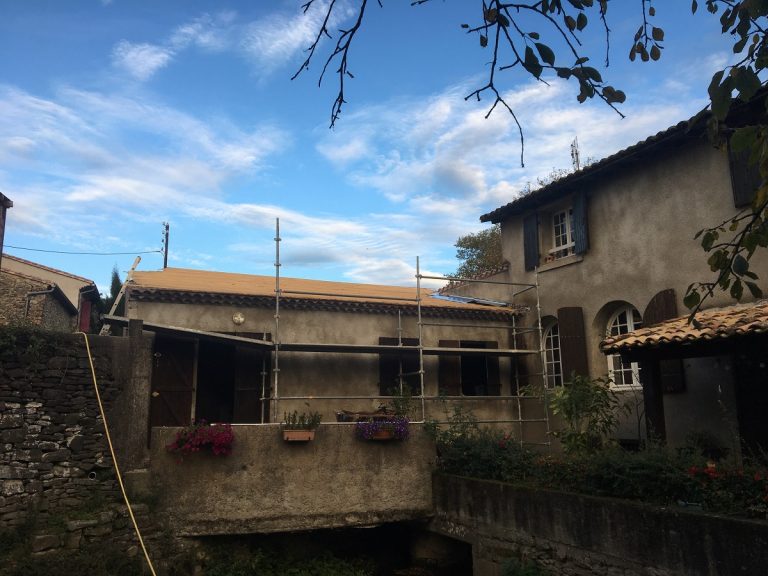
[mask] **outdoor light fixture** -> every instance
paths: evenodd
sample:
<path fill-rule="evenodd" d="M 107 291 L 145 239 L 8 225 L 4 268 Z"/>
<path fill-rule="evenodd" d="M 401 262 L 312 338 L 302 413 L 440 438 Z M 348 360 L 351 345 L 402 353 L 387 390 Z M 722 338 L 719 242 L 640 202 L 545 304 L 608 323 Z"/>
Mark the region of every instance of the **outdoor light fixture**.
<path fill-rule="evenodd" d="M 232 320 L 234 324 L 239 326 L 243 324 L 245 320 L 245 318 L 244 314 L 240 312 L 235 312 L 232 317 Z"/>

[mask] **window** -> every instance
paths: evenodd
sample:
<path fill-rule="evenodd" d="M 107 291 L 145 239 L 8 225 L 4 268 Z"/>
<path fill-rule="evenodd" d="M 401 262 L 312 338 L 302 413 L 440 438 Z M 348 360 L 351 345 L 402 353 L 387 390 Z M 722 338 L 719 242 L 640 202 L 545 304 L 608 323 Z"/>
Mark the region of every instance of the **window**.
<path fill-rule="evenodd" d="M 545 359 L 546 379 L 547 387 L 551 388 L 562 385 L 562 371 L 559 330 L 559 326 L 556 321 L 548 327 L 544 333 L 544 343 Z"/>
<path fill-rule="evenodd" d="M 640 386 L 639 370 L 639 366 L 637 362 L 628 363 L 624 362 L 619 354 L 608 355 L 609 378 L 612 380 L 614 386 L 619 387 L 635 387 Z M 610 319 L 608 323 L 608 335 L 615 336 L 625 334 L 642 327 L 642 320 L 638 311 L 633 306 L 625 306 L 616 311 Z"/>
<path fill-rule="evenodd" d="M 379 355 L 379 392 L 381 396 L 388 396 L 393 394 L 393 390 L 399 390 L 401 382 L 405 386 L 410 386 L 411 394 L 415 396 L 421 396 L 421 381 L 419 373 L 419 356 L 411 350 L 399 352 L 384 352 Z M 379 337 L 379 345 L 398 346 L 399 342 L 397 338 L 387 337 Z M 402 338 L 401 342 L 402 346 L 413 347 L 418 346 L 419 342 L 418 338 Z"/>
<path fill-rule="evenodd" d="M 571 197 L 572 204 L 568 206 L 565 202 L 542 211 L 527 214 L 522 218 L 524 263 L 525 270 L 533 270 L 543 264 L 574 255 L 584 255 L 589 248 L 586 193 L 578 192 Z"/>
<path fill-rule="evenodd" d="M 439 360 L 438 385 L 441 392 L 449 396 L 500 396 L 499 356 L 484 354 L 481 349 L 493 349 L 498 348 L 498 343 L 494 341 L 458 341 L 439 340 L 440 347 L 457 349 L 455 353 L 440 355 Z M 458 349 L 467 349 L 463 354 Z"/>
<path fill-rule="evenodd" d="M 567 208 L 569 209 L 557 212 L 552 217 L 552 226 L 553 238 L 552 247 L 549 251 L 549 255 L 554 259 L 566 257 L 574 254 L 573 221 L 573 208 Z"/>

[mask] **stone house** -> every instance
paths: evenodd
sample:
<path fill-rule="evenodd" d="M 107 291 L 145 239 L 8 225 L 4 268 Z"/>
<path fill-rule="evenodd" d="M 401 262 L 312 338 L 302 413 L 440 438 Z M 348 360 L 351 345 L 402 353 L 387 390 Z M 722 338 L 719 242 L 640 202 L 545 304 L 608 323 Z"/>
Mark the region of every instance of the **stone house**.
<path fill-rule="evenodd" d="M 2 254 L 2 271 L 15 273 L 16 280 L 7 279 L 7 289 L 15 289 L 23 291 L 24 287 L 18 284 L 18 277 L 35 278 L 38 284 L 43 283 L 48 287 L 55 286 L 59 294 L 67 301 L 62 303 L 69 312 L 74 309 L 74 317 L 70 319 L 70 328 L 62 328 L 67 323 L 62 323 L 61 319 L 48 321 L 39 319 L 33 323 L 40 326 L 56 325 L 58 330 L 65 330 L 69 331 L 75 329 L 86 332 L 90 331 L 95 304 L 100 298 L 96 284 L 92 280 L 8 254 Z M 14 296 L 15 301 L 20 298 L 25 299 L 27 294 L 20 292 Z M 13 315 L 23 314 L 26 308 L 25 303 L 20 310 L 16 310 Z M 10 301 L 6 304 L 10 307 Z"/>
<path fill-rule="evenodd" d="M 625 360 L 619 353 L 602 354 L 599 344 L 608 336 L 616 336 L 684 314 L 683 297 L 691 282 L 712 280 L 706 254 L 694 237 L 700 229 L 727 221 L 749 203 L 760 178 L 743 158 L 730 153 L 728 147 L 714 148 L 705 131 L 706 118 L 698 122 L 681 122 L 638 143 L 481 216 L 480 221 L 501 224 L 503 257 L 509 265 L 494 277 L 502 281 L 536 283 L 541 307 L 543 361 L 537 365 L 534 355 L 523 362 L 532 380 L 541 382 L 542 374 L 547 386 L 559 386 L 574 372 L 595 378 L 609 377 L 615 390 L 633 407 L 633 414 L 621 425 L 618 436 L 631 445 L 646 435 L 642 389 L 647 378 L 638 362 Z M 682 442 L 688 433 L 705 427 L 732 444 L 739 393 L 734 384 L 732 366 L 727 359 L 713 355 L 696 358 L 679 358 L 662 363 L 658 384 L 664 391 L 666 437 L 673 444 Z M 467 284 L 449 287 L 450 293 L 509 300 L 507 286 Z M 750 266 L 763 284 L 768 276 L 768 258 L 758 250 Z M 728 294 L 717 294 L 707 302 L 708 307 L 733 303 Z M 536 306 L 533 293 L 519 294 L 515 303 Z M 736 108 L 736 114 L 752 113 L 746 105 Z M 527 347 L 536 347 L 540 343 L 529 342 Z"/>
<path fill-rule="evenodd" d="M 48 330 L 62 332 L 69 332 L 73 330 L 76 324 L 78 311 L 72 304 L 61 289 L 55 284 L 42 279 L 3 268 L 0 272 L 0 324 L 7 325 L 32 325 Z"/>
<path fill-rule="evenodd" d="M 421 288 L 281 278 L 277 303 L 275 277 L 169 268 L 159 271 L 135 271 L 126 291 L 126 319 L 142 319 L 144 330 L 155 332 L 151 419 L 153 426 L 184 425 L 192 419 L 246 423 L 280 422 L 287 411 L 319 411 L 325 422 L 334 421 L 336 411 L 376 411 L 401 384 L 414 396 L 411 419 L 445 418 L 445 402 L 461 398 L 482 419 L 511 423 L 520 419 L 520 400 L 513 397 L 515 368 L 522 356 L 539 353 L 515 346 L 513 327 L 523 311 L 515 306 L 443 297 Z M 544 441 L 545 424 L 538 423 L 530 433 Z"/>

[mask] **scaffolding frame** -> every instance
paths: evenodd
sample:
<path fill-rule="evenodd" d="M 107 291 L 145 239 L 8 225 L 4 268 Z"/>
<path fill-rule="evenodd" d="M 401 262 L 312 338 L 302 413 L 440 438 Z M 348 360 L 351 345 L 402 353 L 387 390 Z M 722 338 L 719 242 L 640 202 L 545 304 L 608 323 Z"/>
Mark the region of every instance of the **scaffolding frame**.
<path fill-rule="evenodd" d="M 264 360 L 261 374 L 262 380 L 261 408 L 263 421 L 265 402 L 272 403 L 272 422 L 279 422 L 279 402 L 301 400 L 383 400 L 392 397 L 379 395 L 347 396 L 279 396 L 280 371 L 279 352 L 317 352 L 378 354 L 390 352 L 398 353 L 398 380 L 401 395 L 403 391 L 404 376 L 419 374 L 419 398 L 421 409 L 421 420 L 413 423 L 424 423 L 426 419 L 426 400 L 454 399 L 454 397 L 430 396 L 425 395 L 425 384 L 424 355 L 473 355 L 511 357 L 534 354 L 538 355 L 541 365 L 541 372 L 519 374 L 519 365 L 517 361 L 511 363 L 514 369 L 515 394 L 504 395 L 456 397 L 475 400 L 490 399 L 511 399 L 516 402 L 517 418 L 477 420 L 481 424 L 517 424 L 520 444 L 550 444 L 550 442 L 536 443 L 524 442 L 524 423 L 546 423 L 546 439 L 550 436 L 550 418 L 547 397 L 548 385 L 546 356 L 541 317 L 541 305 L 539 297 L 538 267 L 535 271 L 535 283 L 520 283 L 504 281 L 429 275 L 421 274 L 420 257 L 416 256 L 416 295 L 414 299 L 380 295 L 343 294 L 281 289 L 280 232 L 280 221 L 277 217 L 275 227 L 275 299 L 273 351 L 273 386 L 267 398 L 266 365 Z M 280 331 L 280 305 L 281 297 L 288 294 L 295 295 L 332 297 L 342 299 L 350 298 L 412 303 L 416 306 L 417 346 L 403 346 L 402 310 L 398 309 L 397 320 L 397 345 L 362 345 L 335 343 L 282 343 Z M 463 283 L 481 283 L 523 288 L 512 292 L 512 298 L 530 290 L 535 290 L 535 326 L 523 328 L 518 326 L 516 314 L 512 314 L 511 325 L 466 324 L 435 322 L 425 322 L 422 315 L 422 295 L 421 284 L 424 279 Z M 511 330 L 511 343 L 516 347 L 518 336 L 534 333 L 538 342 L 538 347 L 529 349 L 511 348 L 502 349 L 476 348 L 452 348 L 424 346 L 424 327 L 448 327 Z M 522 399 L 541 399 L 544 411 L 544 418 L 523 418 Z M 520 379 L 542 377 L 541 395 L 520 395 Z M 403 372 L 403 353 L 418 354 L 418 371 L 407 373 Z M 349 423 L 328 422 L 323 424 L 337 424 L 348 425 Z M 512 302 L 499 302 L 512 307 Z"/>

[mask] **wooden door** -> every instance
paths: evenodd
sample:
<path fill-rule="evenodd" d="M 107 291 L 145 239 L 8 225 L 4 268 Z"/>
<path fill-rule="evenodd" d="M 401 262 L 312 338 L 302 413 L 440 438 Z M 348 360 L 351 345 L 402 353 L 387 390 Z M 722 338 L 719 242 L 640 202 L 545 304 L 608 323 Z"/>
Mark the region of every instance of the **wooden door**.
<path fill-rule="evenodd" d="M 190 424 L 193 392 L 193 382 L 195 351 L 195 340 L 181 339 L 158 335 L 155 340 L 152 376 L 150 411 L 150 426 L 186 426 Z"/>

